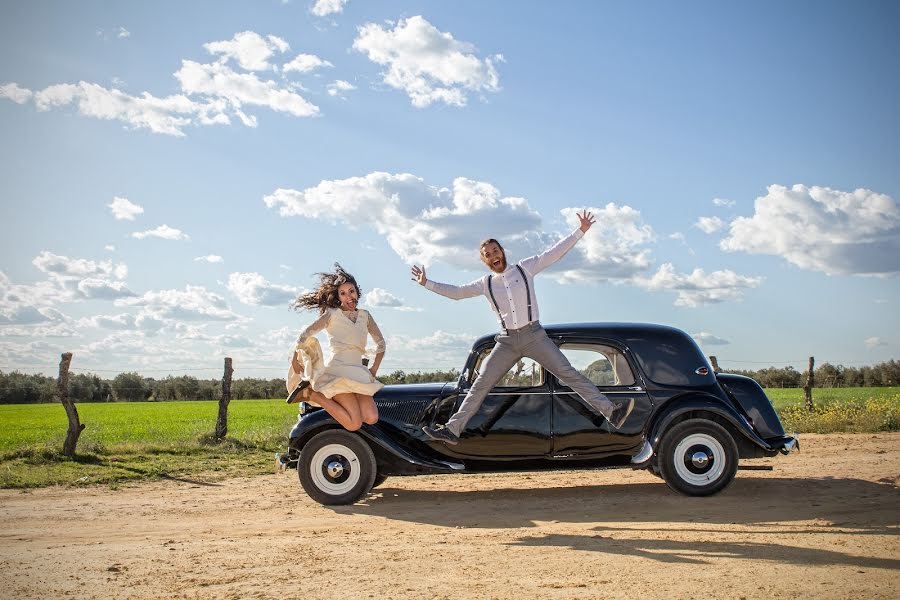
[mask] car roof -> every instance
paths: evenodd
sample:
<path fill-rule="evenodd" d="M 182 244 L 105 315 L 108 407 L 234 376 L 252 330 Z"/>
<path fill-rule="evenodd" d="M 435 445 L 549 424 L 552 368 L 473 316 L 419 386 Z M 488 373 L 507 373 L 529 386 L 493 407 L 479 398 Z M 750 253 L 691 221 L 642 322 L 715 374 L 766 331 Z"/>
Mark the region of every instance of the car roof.
<path fill-rule="evenodd" d="M 648 323 L 616 322 L 582 322 L 544 325 L 545 329 L 550 336 L 582 336 L 603 338 L 624 343 L 633 338 L 644 338 L 649 336 L 668 337 L 675 336 L 689 338 L 688 334 L 677 328 L 664 325 Z M 493 339 L 496 333 L 482 336 L 476 341 L 475 345 L 480 345 Z"/>

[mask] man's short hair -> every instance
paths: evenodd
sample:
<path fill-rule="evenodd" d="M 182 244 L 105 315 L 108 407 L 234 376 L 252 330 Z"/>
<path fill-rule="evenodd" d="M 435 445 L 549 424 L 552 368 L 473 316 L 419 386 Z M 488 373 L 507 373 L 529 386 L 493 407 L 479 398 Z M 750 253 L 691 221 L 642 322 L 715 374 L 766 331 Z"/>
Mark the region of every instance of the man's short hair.
<path fill-rule="evenodd" d="M 505 254 L 505 251 L 499 241 L 493 238 L 483 240 L 480 244 L 479 249 L 482 254 L 484 247 L 491 243 L 495 243 Z"/>

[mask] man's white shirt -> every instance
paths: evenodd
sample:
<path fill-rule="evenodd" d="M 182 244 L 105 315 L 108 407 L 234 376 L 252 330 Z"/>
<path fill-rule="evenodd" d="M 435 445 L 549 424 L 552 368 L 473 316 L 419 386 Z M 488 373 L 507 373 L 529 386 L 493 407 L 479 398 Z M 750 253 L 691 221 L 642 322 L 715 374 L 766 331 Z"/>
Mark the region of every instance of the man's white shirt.
<path fill-rule="evenodd" d="M 425 288 L 443 296 L 456 300 L 484 295 L 494 310 L 488 285 L 489 277 L 501 325 L 509 329 L 518 329 L 539 320 L 539 308 L 534 285 L 534 276 L 561 259 L 574 247 L 585 233 L 579 228 L 572 233 L 541 254 L 524 259 L 516 263 L 521 266 L 527 280 L 527 286 L 515 264 L 507 264 L 507 269 L 502 273 L 491 273 L 462 286 L 458 286 L 426 280 Z M 528 306 L 529 302 L 528 289 L 531 295 L 531 318 L 529 321 Z"/>

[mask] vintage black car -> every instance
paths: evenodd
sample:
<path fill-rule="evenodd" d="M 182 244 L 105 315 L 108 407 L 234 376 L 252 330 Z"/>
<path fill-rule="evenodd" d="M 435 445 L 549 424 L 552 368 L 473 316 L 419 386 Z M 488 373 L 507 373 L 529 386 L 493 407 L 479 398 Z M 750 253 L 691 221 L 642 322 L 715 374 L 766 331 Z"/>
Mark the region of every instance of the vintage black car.
<path fill-rule="evenodd" d="M 739 460 L 767 457 L 797 449 L 799 440 L 785 434 L 777 414 L 761 387 L 751 378 L 715 372 L 692 338 L 676 328 L 651 324 L 591 323 L 546 326 L 547 332 L 573 364 L 611 398 L 632 397 L 636 407 L 620 430 L 613 430 L 604 418 L 591 413 L 570 389 L 532 360 L 522 359 L 492 391 L 455 446 L 427 439 L 421 426 L 445 422 L 461 402 L 495 340 L 492 334 L 476 340 L 458 381 L 449 383 L 386 385 L 375 397 L 381 421 L 354 432 L 346 431 L 323 410 L 302 404 L 300 419 L 290 434 L 289 450 L 280 460 L 298 471 L 301 484 L 310 497 L 323 504 L 350 504 L 359 500 L 388 477 L 426 474 L 576 468 L 621 467 L 648 469 L 680 493 L 699 496 L 718 493 L 734 479 Z"/>

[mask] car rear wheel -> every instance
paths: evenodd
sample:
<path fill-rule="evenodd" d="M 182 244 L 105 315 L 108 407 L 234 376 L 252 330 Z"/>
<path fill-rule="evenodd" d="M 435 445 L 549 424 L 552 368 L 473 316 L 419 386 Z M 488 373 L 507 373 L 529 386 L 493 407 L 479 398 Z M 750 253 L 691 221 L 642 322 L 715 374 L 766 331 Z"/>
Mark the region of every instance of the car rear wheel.
<path fill-rule="evenodd" d="M 736 444 L 730 433 L 719 424 L 706 419 L 699 418 L 683 421 L 673 426 L 664 436 L 660 445 L 659 466 L 661 476 L 671 488 L 684 494 L 695 496 L 704 496 L 717 493 L 729 485 L 736 474 L 738 463 L 738 452 Z"/>
<path fill-rule="evenodd" d="M 388 477 L 385 475 L 378 474 L 375 478 L 374 482 L 372 487 L 374 488 L 378 487 L 384 483 L 387 479 Z"/>
<path fill-rule="evenodd" d="M 298 472 L 301 485 L 311 498 L 324 505 L 338 505 L 355 503 L 363 497 L 371 490 L 377 474 L 376 462 L 372 450 L 359 436 L 344 430 L 331 430 L 317 434 L 303 447 L 298 464 Z"/>

